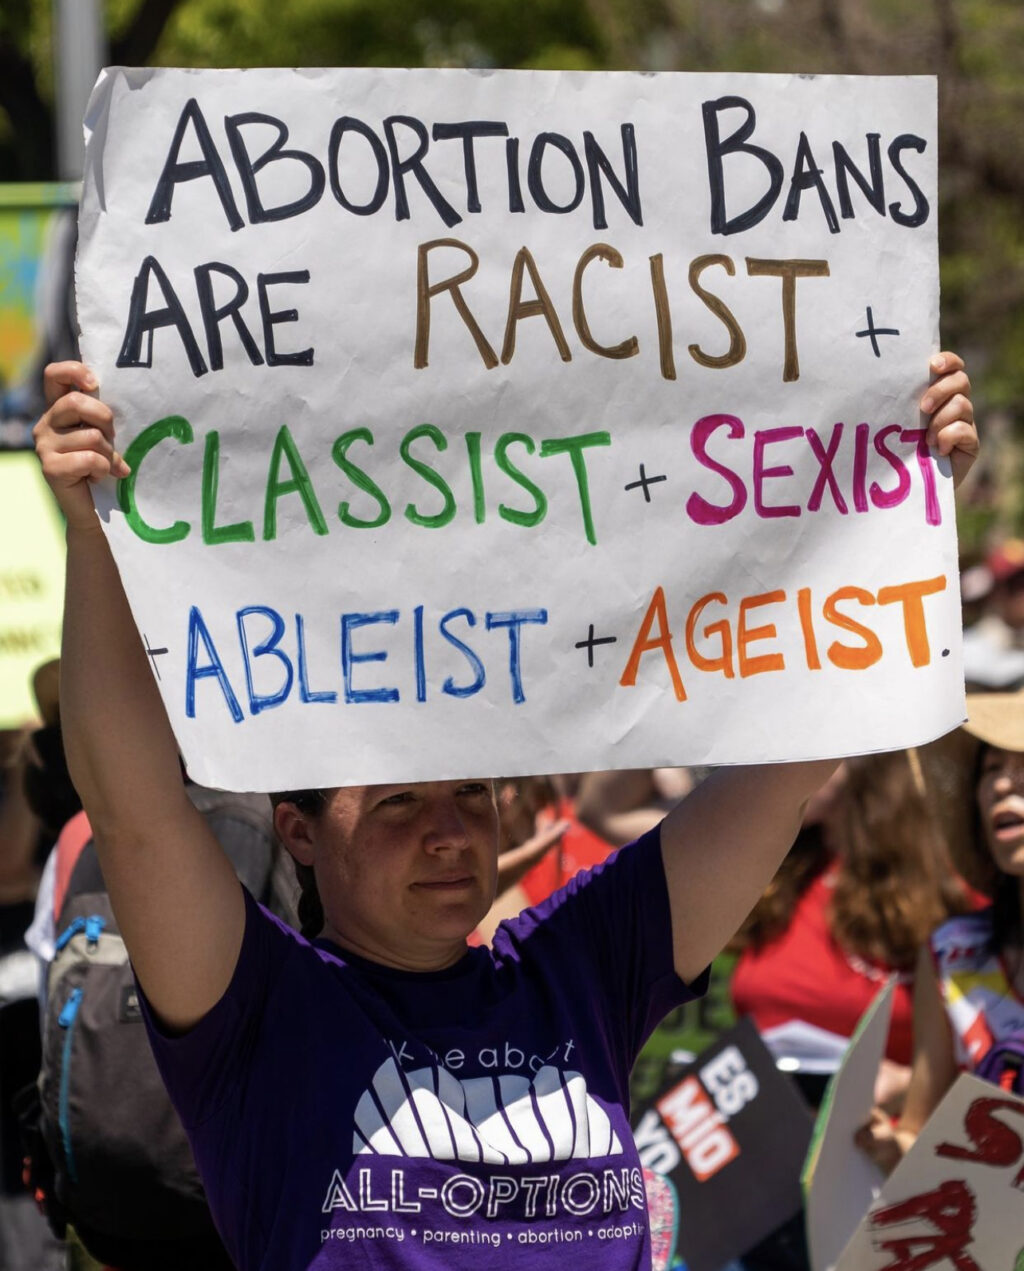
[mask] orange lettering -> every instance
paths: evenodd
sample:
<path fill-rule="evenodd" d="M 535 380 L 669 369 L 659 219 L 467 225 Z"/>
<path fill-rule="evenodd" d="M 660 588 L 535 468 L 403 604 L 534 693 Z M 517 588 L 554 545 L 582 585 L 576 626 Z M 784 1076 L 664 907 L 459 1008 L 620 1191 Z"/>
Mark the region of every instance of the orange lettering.
<path fill-rule="evenodd" d="M 897 602 L 902 603 L 906 642 L 912 665 L 919 668 L 930 663 L 930 652 L 923 606 L 923 596 L 944 592 L 947 582 L 943 575 L 934 578 L 883 588 L 878 592 L 878 603 L 882 605 Z"/>
<path fill-rule="evenodd" d="M 750 610 L 761 606 L 783 602 L 786 598 L 785 590 L 778 590 L 744 598 L 740 603 L 737 636 L 740 675 L 742 679 L 756 674 L 786 669 L 782 653 L 767 654 L 753 657 L 747 656 L 747 646 L 756 641 L 775 638 L 777 633 L 774 623 L 747 629 L 747 615 Z"/>
<path fill-rule="evenodd" d="M 686 695 L 672 646 L 672 637 L 669 628 L 663 587 L 658 586 L 655 591 L 636 638 L 626 667 L 620 680 L 620 686 L 635 687 L 641 655 L 660 648 L 669 669 L 676 698 L 680 702 L 687 700 Z M 652 639 L 651 632 L 656 621 L 660 635 Z"/>
<path fill-rule="evenodd" d="M 727 598 L 722 592 L 714 592 L 701 597 L 690 610 L 686 626 L 685 639 L 688 656 L 695 667 L 702 671 L 722 671 L 727 678 L 734 678 L 732 640 L 731 629 L 728 620 L 720 620 L 705 627 L 702 634 L 706 640 L 716 636 L 721 639 L 722 654 L 716 658 L 706 658 L 697 648 L 694 641 L 696 627 L 705 607 L 712 602 L 727 605 Z"/>
<path fill-rule="evenodd" d="M 851 670 L 863 670 L 877 663 L 884 653 L 881 642 L 873 631 L 837 609 L 838 603 L 848 600 L 856 600 L 863 605 L 873 605 L 876 599 L 869 591 L 855 587 L 844 587 L 831 594 L 825 602 L 823 612 L 827 621 L 864 640 L 864 648 L 852 648 L 835 641 L 827 650 L 828 659 L 839 668 Z"/>
<path fill-rule="evenodd" d="M 821 670 L 821 663 L 811 613 L 811 588 L 801 588 L 798 592 L 798 610 L 804 642 L 808 669 L 815 670 Z"/>

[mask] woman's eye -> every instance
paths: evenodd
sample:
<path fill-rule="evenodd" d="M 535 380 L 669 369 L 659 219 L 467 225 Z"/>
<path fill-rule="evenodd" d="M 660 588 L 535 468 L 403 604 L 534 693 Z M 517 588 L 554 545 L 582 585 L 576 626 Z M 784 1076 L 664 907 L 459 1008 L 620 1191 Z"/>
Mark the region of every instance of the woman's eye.
<path fill-rule="evenodd" d="M 475 796 L 479 796 L 484 795 L 489 796 L 490 790 L 488 783 L 484 782 L 475 782 L 463 785 L 460 789 L 459 793 L 464 795 Z"/>
<path fill-rule="evenodd" d="M 379 806 L 399 806 L 411 801 L 413 796 L 410 792 L 399 792 L 383 799 Z"/>

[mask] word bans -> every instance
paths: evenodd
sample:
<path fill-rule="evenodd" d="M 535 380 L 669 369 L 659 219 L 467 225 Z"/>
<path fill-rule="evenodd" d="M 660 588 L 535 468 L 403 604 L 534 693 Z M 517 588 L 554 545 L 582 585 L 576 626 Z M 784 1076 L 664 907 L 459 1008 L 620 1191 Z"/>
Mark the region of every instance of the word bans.
<path fill-rule="evenodd" d="M 697 599 L 688 612 L 681 644 L 692 667 L 704 673 L 719 672 L 729 679 L 787 670 L 784 654 L 777 648 L 769 652 L 763 646 L 778 638 L 776 623 L 760 620 L 768 607 L 787 605 L 786 617 L 796 618 L 805 665 L 810 672 L 824 669 L 811 587 L 797 590 L 795 616 L 789 595 L 782 589 L 741 598 L 734 619 L 727 613 L 700 627 L 704 618 L 730 609 L 730 600 L 723 592 L 711 592 Z M 840 587 L 828 595 L 817 618 L 857 639 L 857 644 L 846 644 L 836 639 L 823 650 L 825 659 L 838 669 L 858 671 L 867 669 L 882 660 L 885 650 L 877 633 L 859 619 L 864 609 L 895 604 L 901 605 L 906 649 L 914 668 L 926 667 L 931 660 L 924 605 L 925 598 L 945 591 L 946 579 L 940 576 L 881 588 L 876 594 L 857 586 Z M 667 665 L 677 701 L 687 699 L 676 650 L 680 643 L 671 631 L 664 589 L 658 585 L 644 615 L 619 684 L 624 687 L 635 687 L 644 654 L 659 652 Z M 856 605 L 857 618 L 846 608 Z"/>
<path fill-rule="evenodd" d="M 304 617 L 296 613 L 291 633 L 282 615 L 268 605 L 251 605 L 235 613 L 235 635 L 245 681 L 245 698 L 241 698 L 230 678 L 223 657 L 198 606 L 192 606 L 189 614 L 185 684 L 186 717 L 197 717 L 197 689 L 203 680 L 214 680 L 235 724 L 243 723 L 247 710 L 251 718 L 295 698 L 302 704 L 337 704 L 340 692 L 333 688 L 311 688 Z M 351 612 L 340 615 L 341 699 L 347 704 L 389 704 L 403 701 L 402 689 L 381 672 L 375 678 L 367 665 L 387 662 L 390 650 L 383 645 L 387 628 L 400 626 L 403 616 L 398 609 L 371 612 Z M 440 693 L 457 699 L 473 697 L 484 688 L 488 678 L 484 660 L 466 640 L 467 630 L 477 627 L 477 617 L 469 608 L 455 608 L 441 616 L 430 635 L 435 661 L 441 661 L 440 652 L 458 654 L 464 665 L 461 680 L 449 674 L 440 685 Z M 485 631 L 505 632 L 505 658 L 511 700 L 518 706 L 526 700 L 522 671 L 523 627 L 547 624 L 547 612 L 543 607 L 485 613 L 482 624 Z M 428 700 L 428 636 L 424 605 L 412 609 L 412 630 L 407 635 L 412 664 L 413 694 L 419 704 Z"/>

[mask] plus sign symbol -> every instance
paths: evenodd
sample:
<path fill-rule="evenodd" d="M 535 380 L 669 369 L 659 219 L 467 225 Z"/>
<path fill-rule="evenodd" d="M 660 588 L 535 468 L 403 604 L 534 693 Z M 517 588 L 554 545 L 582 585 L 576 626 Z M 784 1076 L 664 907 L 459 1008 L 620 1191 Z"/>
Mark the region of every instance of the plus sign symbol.
<path fill-rule="evenodd" d="M 624 486 L 624 490 L 629 491 L 638 488 L 642 489 L 645 502 L 651 503 L 650 487 L 655 484 L 666 481 L 667 477 L 663 475 L 647 476 L 645 466 L 642 462 L 639 467 L 639 479 Z"/>
<path fill-rule="evenodd" d="M 594 668 L 594 647 L 603 645 L 617 643 L 617 637 L 612 636 L 596 637 L 593 622 L 588 627 L 588 635 L 586 639 L 575 643 L 574 648 L 587 650 L 588 668 Z"/>
<path fill-rule="evenodd" d="M 857 338 L 869 338 L 875 358 L 881 358 L 881 352 L 877 336 L 900 336 L 900 329 L 879 327 L 875 325 L 872 309 L 869 305 L 866 310 L 866 317 L 867 325 L 865 329 L 856 333 Z"/>

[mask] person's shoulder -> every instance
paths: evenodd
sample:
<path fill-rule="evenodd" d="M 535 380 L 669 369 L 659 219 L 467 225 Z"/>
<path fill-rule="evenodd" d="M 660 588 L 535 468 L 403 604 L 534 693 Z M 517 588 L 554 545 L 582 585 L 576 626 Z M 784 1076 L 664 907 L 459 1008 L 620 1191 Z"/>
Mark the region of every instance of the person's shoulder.
<path fill-rule="evenodd" d="M 934 931 L 930 940 L 932 953 L 941 968 L 951 972 L 976 966 L 987 959 L 992 951 L 993 931 L 992 910 L 991 906 L 978 911 L 950 918 Z"/>
<path fill-rule="evenodd" d="M 660 850 L 660 823 L 634 841 L 613 851 L 603 860 L 592 866 L 580 870 L 561 887 L 539 902 L 525 909 L 518 915 L 499 924 L 492 944 L 498 959 L 512 947 L 543 930 L 556 930 L 570 922 L 572 915 L 587 910 L 590 902 L 603 907 L 605 900 L 613 908 L 619 896 L 644 885 L 644 877 L 654 870 L 662 870 Z"/>

